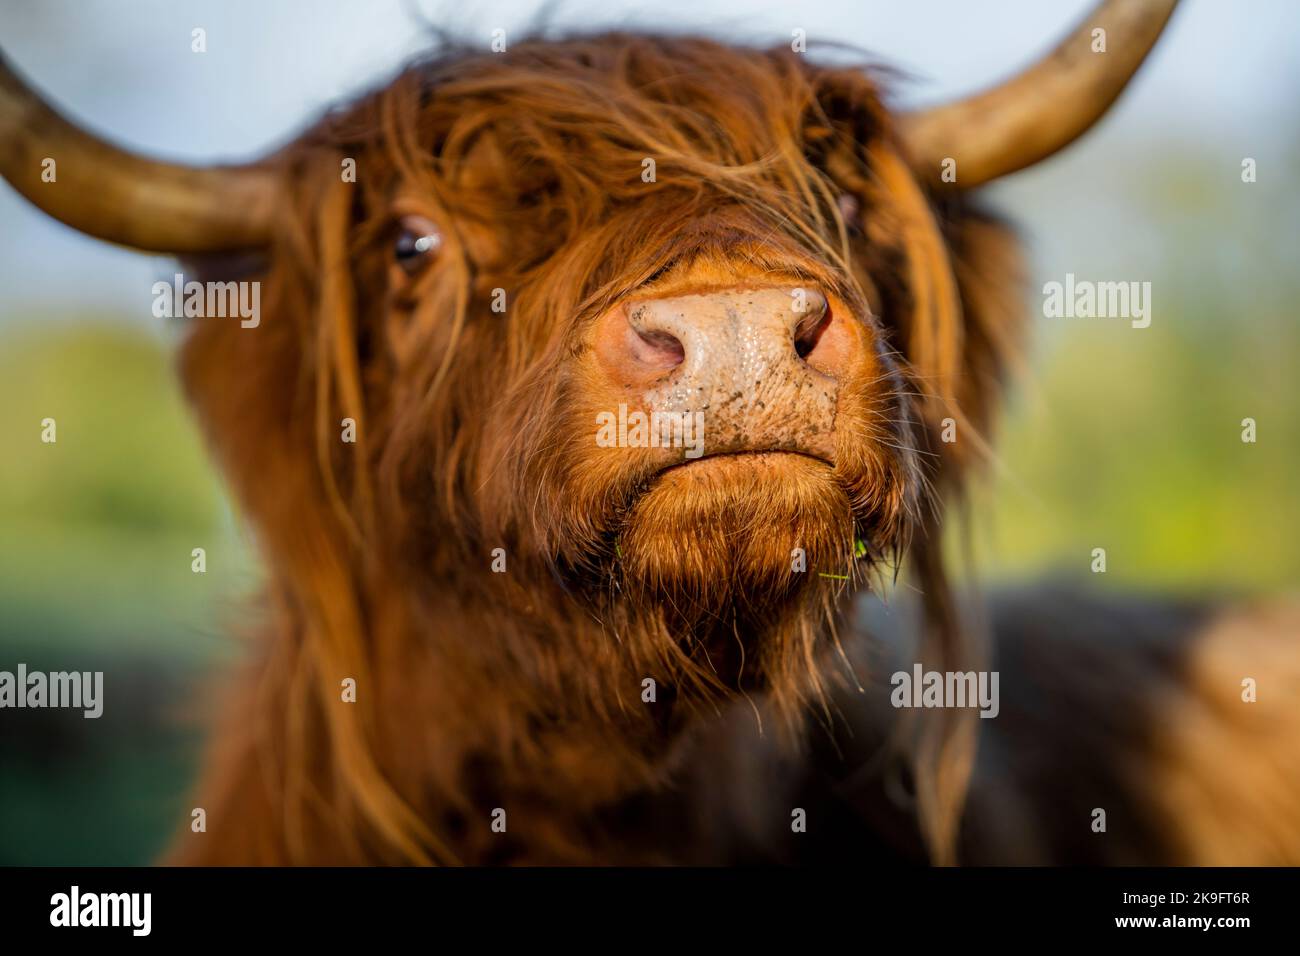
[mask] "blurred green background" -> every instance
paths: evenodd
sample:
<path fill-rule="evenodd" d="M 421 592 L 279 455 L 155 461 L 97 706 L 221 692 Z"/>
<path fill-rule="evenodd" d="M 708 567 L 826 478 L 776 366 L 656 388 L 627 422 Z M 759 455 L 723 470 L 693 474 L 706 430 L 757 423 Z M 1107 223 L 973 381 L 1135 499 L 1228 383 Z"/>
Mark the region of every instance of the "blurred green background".
<path fill-rule="evenodd" d="M 990 205 L 1021 225 L 1030 257 L 1028 300 L 1036 318 L 1026 375 L 1012 393 L 996 466 L 971 503 L 980 578 L 1019 581 L 1049 575 L 1106 587 L 1275 592 L 1300 582 L 1300 392 L 1297 385 L 1300 219 L 1300 143 L 1275 109 L 1252 110 L 1260 89 L 1297 88 L 1225 69 L 1255 53 L 1219 49 L 1239 40 L 1238 21 L 1182 12 L 1150 69 L 1103 127 L 1068 154 L 992 188 Z M 245 533 L 234 519 L 176 387 L 171 363 L 177 331 L 149 320 L 149 285 L 172 265 L 100 246 L 47 222 L 0 190 L 0 549 L 0 668 L 104 670 L 108 705 L 98 722 L 69 711 L 0 712 L 0 863 L 148 863 L 186 817 L 206 686 L 238 655 L 259 573 Z M 259 33 L 258 5 L 199 3 L 194 18 L 218 27 L 209 61 L 187 58 L 191 15 L 151 0 L 126 18 L 102 5 L 59 2 L 0 12 L 0 36 L 31 38 L 31 65 L 54 59 L 60 18 L 86 16 L 99 27 L 83 34 L 118 51 L 100 66 L 125 85 L 97 104 L 107 87 L 79 56 L 80 74 L 43 70 L 38 79 L 87 100 L 99 119 L 145 146 L 169 138 L 173 151 L 224 152 L 250 121 L 264 138 L 307 116 L 294 82 L 332 95 L 357 76 L 338 67 L 331 86 L 310 70 L 320 44 L 282 49 L 266 39 L 305 29 L 364 48 L 367 27 L 339 4 L 306 20 L 277 11 Z M 1027 1 L 1010 4 L 1026 29 L 960 24 L 969 7 L 949 7 L 953 30 L 921 43 L 934 12 L 876 4 L 876 19 L 832 2 L 823 24 L 808 14 L 809 35 L 839 36 L 901 56 L 932 50 L 927 66 L 970 61 L 974 75 L 992 77 L 1006 65 L 964 38 L 973 31 L 1029 53 L 1071 19 Z M 1133 330 L 1125 319 L 1043 319 L 1038 289 L 1070 271 L 1082 279 L 1152 281 L 1152 327 Z M 142 30 L 155 51 L 179 43 L 169 85 L 133 70 Z M 187 104 L 160 110 L 147 96 L 176 96 L 188 90 L 188 104 L 227 104 L 194 120 Z M 842 24 L 901 23 L 884 40 Z M 1259 182 L 1242 183 L 1240 162 L 1247 155 L 1259 160 Z M 1256 444 L 1242 444 L 1240 422 L 1250 416 L 1259 424 Z M 58 443 L 40 443 L 41 420 L 57 419 Z M 1088 570 L 1095 547 L 1108 551 L 1107 575 Z M 1253 15 L 1294 17 L 1294 7 L 1273 2 Z M 191 550 L 207 549 L 207 573 L 191 572 Z M 709 28 L 707 13 L 681 13 L 681 24 Z M 1254 44 L 1277 34 L 1268 23 L 1254 24 Z M 1269 75 L 1295 76 L 1293 53 Z M 390 23 L 367 8 L 366 23 Z M 1219 72 L 1198 86 L 1203 66 Z M 249 102 L 249 117 L 229 106 Z"/>
<path fill-rule="evenodd" d="M 104 716 L 88 721 L 77 711 L 6 710 L 0 726 L 0 863 L 139 863 L 152 858 L 182 813 L 205 709 L 195 706 L 208 674 L 235 656 L 240 623 L 239 598 L 253 592 L 255 575 L 250 552 L 238 535 L 175 386 L 167 342 L 121 322 L 53 321 L 0 331 L 0 446 L 10 450 L 0 462 L 0 668 L 104 671 Z M 198 546 L 207 549 L 207 573 L 191 571 L 191 551 Z M 40 442 L 40 421 L 57 421 L 57 442 Z"/>

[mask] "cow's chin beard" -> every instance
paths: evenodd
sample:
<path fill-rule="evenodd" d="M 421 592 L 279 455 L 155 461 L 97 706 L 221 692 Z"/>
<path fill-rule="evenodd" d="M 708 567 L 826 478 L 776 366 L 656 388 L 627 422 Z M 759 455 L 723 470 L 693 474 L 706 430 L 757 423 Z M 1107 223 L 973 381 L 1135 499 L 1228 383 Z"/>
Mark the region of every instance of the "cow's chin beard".
<path fill-rule="evenodd" d="M 571 544 L 558 546 L 552 570 L 568 594 L 589 606 L 590 616 L 608 630 L 637 673 L 674 688 L 674 713 L 716 714 L 716 705 L 740 692 L 764 691 L 787 727 L 797 727 L 805 704 L 821 694 L 817 653 L 832 630 L 841 599 L 870 572 L 872 561 L 854 559 L 858 529 L 868 534 L 874 516 L 870 497 L 850 491 L 867 480 L 865 473 L 855 482 L 825 461 L 793 453 L 711 455 L 664 469 L 653 465 L 576 480 L 553 493 L 574 523 L 568 526 Z"/>
<path fill-rule="evenodd" d="M 659 474 L 633 503 L 618 536 L 617 563 L 624 594 L 640 604 L 658 606 L 669 622 L 688 627 L 698 635 L 713 624 L 750 631 L 778 624 L 790 613 L 810 605 L 809 597 L 828 592 L 850 575 L 854 549 L 854 518 L 850 500 L 828 463 L 793 453 L 748 453 L 707 457 L 676 466 Z"/>

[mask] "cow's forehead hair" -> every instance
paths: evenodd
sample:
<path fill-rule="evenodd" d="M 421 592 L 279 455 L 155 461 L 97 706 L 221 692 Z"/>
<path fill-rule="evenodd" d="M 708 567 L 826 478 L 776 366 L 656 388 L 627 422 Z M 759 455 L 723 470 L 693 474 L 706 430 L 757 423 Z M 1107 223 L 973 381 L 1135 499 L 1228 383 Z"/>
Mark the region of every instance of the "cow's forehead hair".
<path fill-rule="evenodd" d="M 421 194 L 472 242 L 476 231 L 485 256 L 520 271 L 599 229 L 639 228 L 665 234 L 729 208 L 747 210 L 752 231 L 791 238 L 823 261 L 845 263 L 844 224 L 835 203 L 845 190 L 866 196 L 870 182 L 868 145 L 882 137 L 889 123 L 871 76 L 859 67 L 825 67 L 786 47 L 767 49 L 732 46 L 704 38 L 611 33 L 596 36 L 521 40 L 502 53 L 450 45 L 404 70 L 383 88 L 329 117 L 309 139 L 354 157 L 364 166 L 362 205 L 368 218 L 382 217 L 394 194 Z M 642 249 L 663 246 L 662 235 L 645 235 Z"/>
<path fill-rule="evenodd" d="M 842 138 L 864 148 L 888 122 L 872 72 L 860 67 L 827 67 L 785 47 L 766 49 L 730 45 L 701 37 L 608 33 L 559 39 L 532 38 L 513 43 L 503 53 L 451 44 L 414 63 L 383 89 L 334 114 L 324 128 L 335 143 L 386 141 L 413 149 L 426 149 L 444 168 L 460 161 L 485 137 L 498 141 L 496 162 L 530 174 L 565 165 L 601 182 L 623 173 L 609 161 L 639 156 L 660 166 L 677 164 L 679 176 L 731 170 L 734 177 L 753 164 L 771 164 L 800 150 L 819 155 Z"/>

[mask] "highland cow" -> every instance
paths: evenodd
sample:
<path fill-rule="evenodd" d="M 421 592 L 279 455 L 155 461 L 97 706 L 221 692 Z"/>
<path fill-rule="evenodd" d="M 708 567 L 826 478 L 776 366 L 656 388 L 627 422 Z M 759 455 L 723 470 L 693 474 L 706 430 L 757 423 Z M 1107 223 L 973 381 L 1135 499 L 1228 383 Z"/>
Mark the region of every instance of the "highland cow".
<path fill-rule="evenodd" d="M 1111 0 L 1044 61 L 998 89 L 924 113 L 891 113 L 870 69 L 823 65 L 789 49 L 755 50 L 698 38 L 621 33 L 513 42 L 504 54 L 448 43 L 373 94 L 333 113 L 274 155 L 248 166 L 188 168 L 133 157 L 66 124 L 7 70 L 0 77 L 4 177 L 49 213 L 96 237 L 182 257 L 188 280 L 260 282 L 262 319 L 253 327 L 212 315 L 195 320 L 179 360 L 185 388 L 231 489 L 257 534 L 269 576 L 265 636 L 231 693 L 197 797 L 209 829 L 179 836 L 171 860 L 190 863 L 630 863 L 804 860 L 869 851 L 881 859 L 950 861 L 1086 859 L 1093 850 L 1054 840 L 1046 773 L 1012 745 L 1032 733 L 1063 761 L 1088 758 L 1098 790 L 1076 794 L 1086 809 L 1108 794 L 1140 805 L 1118 858 L 1191 860 L 1219 854 L 1162 841 L 1150 794 L 1129 792 L 1126 759 L 1200 780 L 1177 733 L 1150 755 L 1117 723 L 1074 745 L 1061 729 L 1109 708 L 1065 663 L 1083 657 L 1133 686 L 1132 668 L 1168 676 L 1170 694 L 1196 695 L 1163 657 L 1135 658 L 1148 632 L 1194 634 L 1201 612 L 1130 614 L 1127 646 L 1089 656 L 1073 616 L 1052 672 L 1076 708 L 1060 719 L 1015 701 L 1015 688 L 1040 677 L 1018 650 L 1062 624 L 1037 629 L 1034 616 L 1070 598 L 992 614 L 1004 698 L 999 718 L 981 722 L 967 709 L 889 712 L 880 660 L 965 672 L 987 666 L 980 617 L 956 597 L 942 558 L 944 515 L 988 450 L 1001 384 L 1025 330 L 1016 242 L 1010 230 L 973 204 L 975 187 L 1048 157 L 1084 133 L 1122 91 L 1169 19 L 1174 0 Z M 915 620 L 896 644 L 860 618 L 854 599 L 902 572 L 919 593 Z M 680 441 L 598 441 L 598 429 L 627 410 L 702 423 L 699 455 Z M 1242 858 L 1296 860 L 1297 832 L 1281 828 Z M 1269 811 L 1294 820 L 1294 759 L 1271 785 Z M 1191 783 L 1169 796 L 1193 817 L 1202 800 Z M 38 183 L 42 156 L 58 156 L 59 186 Z M 1111 37 L 1105 58 L 1084 53 L 1095 25 Z M 795 807 L 817 822 L 800 841 L 789 824 Z M 977 751 L 1002 757 L 1001 771 L 974 772 Z"/>

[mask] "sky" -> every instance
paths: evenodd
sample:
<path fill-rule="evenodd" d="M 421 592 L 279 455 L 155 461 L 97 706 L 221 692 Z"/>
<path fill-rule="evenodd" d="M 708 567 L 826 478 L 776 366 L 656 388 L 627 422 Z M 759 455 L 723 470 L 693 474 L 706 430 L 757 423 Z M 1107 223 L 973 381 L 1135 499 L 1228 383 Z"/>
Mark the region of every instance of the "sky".
<path fill-rule="evenodd" d="M 161 157 L 198 161 L 251 158 L 283 142 L 327 107 L 380 82 L 429 44 L 428 24 L 436 22 L 487 42 L 493 28 L 520 36 L 542 5 L 521 0 L 451 4 L 412 0 L 11 0 L 0 8 L 0 47 L 13 64 L 69 115 L 124 145 Z M 1131 238 L 1104 243 L 1117 259 L 1142 242 L 1142 222 L 1122 199 L 1112 200 L 1103 220 L 1088 213 L 1102 189 L 1147 155 L 1152 143 L 1183 143 L 1187 151 L 1222 157 L 1227 175 L 1245 155 L 1259 158 L 1260 166 L 1294 142 L 1300 86 L 1300 3 L 1295 0 L 1185 0 L 1147 66 L 1100 129 L 1064 156 L 996 187 L 995 200 L 1052 249 L 1105 229 Z M 550 21 L 563 31 L 623 27 L 696 32 L 739 42 L 787 43 L 793 29 L 804 28 L 814 57 L 821 39 L 853 44 L 912 77 L 893 96 L 899 107 L 922 105 L 976 90 L 1027 64 L 1059 38 L 1092 6 L 1090 0 L 803 0 L 797 3 L 744 0 L 657 0 L 653 3 L 575 2 L 552 4 Z M 0 187 L 0 324 L 47 314 L 54 318 L 100 313 L 148 324 L 151 281 L 168 273 L 168 262 L 88 240 L 38 214 L 4 185 Z M 206 30 L 207 53 L 191 52 L 191 30 Z"/>

